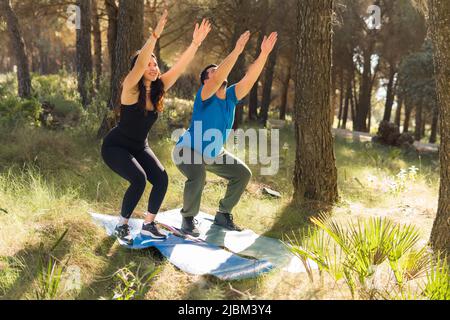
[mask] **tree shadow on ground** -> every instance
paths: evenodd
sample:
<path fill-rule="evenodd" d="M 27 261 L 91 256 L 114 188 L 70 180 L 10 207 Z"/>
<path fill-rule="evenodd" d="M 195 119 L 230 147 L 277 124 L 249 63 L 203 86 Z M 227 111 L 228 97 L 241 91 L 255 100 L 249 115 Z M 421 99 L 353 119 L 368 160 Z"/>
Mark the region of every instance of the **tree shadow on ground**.
<path fill-rule="evenodd" d="M 266 231 L 263 235 L 280 239 L 283 239 L 288 234 L 292 234 L 294 231 L 298 237 L 298 235 L 303 236 L 307 230 L 313 226 L 310 219 L 317 216 L 322 213 L 328 213 L 332 211 L 332 206 L 315 201 L 306 201 L 301 203 L 293 200 L 277 214 L 277 219 L 270 229 Z"/>
<path fill-rule="evenodd" d="M 128 249 L 117 244 L 115 237 L 106 236 L 97 246 L 94 250 L 95 254 L 105 259 L 106 263 L 105 267 L 95 274 L 92 282 L 83 286 L 77 296 L 78 300 L 113 299 L 114 294 L 114 290 L 121 280 L 114 278 L 114 274 L 119 270 L 123 268 L 128 268 L 137 277 L 143 276 L 144 271 L 150 268 L 153 269 L 165 259 L 156 248 L 149 248 L 137 250 Z M 144 290 L 138 298 L 143 298 L 151 286 L 146 285 Z M 139 267 L 139 274 L 135 273 Z"/>
<path fill-rule="evenodd" d="M 15 275 L 15 281 L 10 285 L 3 289 L 1 299 L 8 300 L 15 300 L 28 298 L 33 299 L 39 299 L 35 291 L 33 296 L 29 296 L 30 292 L 30 286 L 39 278 L 41 273 L 47 270 L 47 268 L 49 261 L 63 263 L 67 262 L 67 256 L 71 249 L 72 243 L 63 237 L 54 242 L 46 241 L 30 247 L 27 247 L 19 251 L 11 257 L 5 257 L 8 265 L 7 268 L 13 268 Z M 48 233 L 58 234 L 56 230 L 52 228 L 52 230 L 47 230 Z"/>

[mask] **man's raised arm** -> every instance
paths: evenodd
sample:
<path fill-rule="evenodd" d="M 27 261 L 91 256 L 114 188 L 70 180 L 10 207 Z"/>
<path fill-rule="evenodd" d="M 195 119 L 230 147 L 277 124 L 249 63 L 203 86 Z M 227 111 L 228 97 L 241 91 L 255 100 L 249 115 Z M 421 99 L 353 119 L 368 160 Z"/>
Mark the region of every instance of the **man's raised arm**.
<path fill-rule="evenodd" d="M 261 52 L 259 56 L 255 61 L 249 68 L 246 74 L 241 81 L 236 84 L 235 90 L 237 99 L 241 100 L 248 94 L 260 75 L 267 61 L 269 55 L 272 51 L 277 41 L 277 34 L 278 33 L 274 32 L 269 35 L 269 37 L 265 36 L 261 46 Z"/>
<path fill-rule="evenodd" d="M 204 86 L 202 90 L 201 95 L 203 101 L 208 99 L 216 93 L 228 76 L 235 64 L 239 56 L 243 51 L 250 37 L 250 33 L 251 32 L 247 31 L 241 35 L 236 44 L 235 48 L 223 61 L 208 82 Z"/>

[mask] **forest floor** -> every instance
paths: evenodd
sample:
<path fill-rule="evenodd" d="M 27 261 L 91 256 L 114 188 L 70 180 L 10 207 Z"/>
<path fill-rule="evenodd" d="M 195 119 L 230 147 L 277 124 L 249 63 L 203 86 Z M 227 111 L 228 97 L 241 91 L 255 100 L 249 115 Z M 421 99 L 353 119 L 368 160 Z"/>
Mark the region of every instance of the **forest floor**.
<path fill-rule="evenodd" d="M 154 250 L 130 251 L 121 247 L 90 220 L 89 211 L 117 214 L 127 183 L 105 166 L 99 154 L 101 142 L 95 138 L 95 132 L 83 130 L 51 131 L 41 128 L 18 128 L 0 131 L 0 299 L 36 299 L 48 294 L 42 275 L 47 263 L 44 259 L 49 253 L 58 260 L 81 268 L 82 288 L 78 291 L 55 291 L 52 296 L 64 299 L 108 299 L 129 289 L 119 275 L 135 280 L 140 286 L 134 298 L 158 299 L 346 299 L 351 297 L 348 288 L 325 277 L 319 283 L 311 283 L 306 274 L 291 274 L 278 270 L 251 280 L 227 282 L 210 276 L 192 276 L 177 269 Z M 341 220 L 378 216 L 387 217 L 401 224 L 413 224 L 419 228 L 424 243 L 428 241 L 437 206 L 439 173 L 438 155 L 434 153 L 406 153 L 398 149 L 336 137 L 335 149 L 340 200 L 333 209 L 334 218 Z M 251 182 L 234 212 L 237 223 L 260 234 L 281 239 L 287 234 L 304 231 L 309 225 L 309 211 L 300 209 L 291 203 L 295 145 L 293 130 L 288 127 L 280 131 L 280 146 L 291 146 L 281 151 L 280 169 L 275 176 L 260 176 L 258 165 L 250 166 L 254 174 Z M 152 135 L 149 143 L 167 169 L 170 179 L 170 186 L 161 211 L 181 207 L 184 178 L 172 163 L 170 154 L 174 143 L 166 136 Z M 225 181 L 208 173 L 201 210 L 213 214 L 226 186 Z M 151 187 L 149 184 L 135 212 L 135 217 L 142 217 Z M 279 199 L 269 197 L 260 192 L 265 185 L 283 194 Z M 155 277 L 147 283 L 139 281 L 145 270 L 159 269 Z M 67 234 L 57 243 L 66 230 Z"/>
<path fill-rule="evenodd" d="M 333 129 L 334 134 L 344 138 L 351 139 L 358 142 L 366 142 L 370 141 L 373 137 L 373 135 L 369 133 L 365 132 L 353 131 L 342 129 Z M 414 145 L 414 146 L 418 152 L 438 152 L 438 148 L 439 148 L 438 144 L 427 143 L 416 141 L 415 140 Z"/>

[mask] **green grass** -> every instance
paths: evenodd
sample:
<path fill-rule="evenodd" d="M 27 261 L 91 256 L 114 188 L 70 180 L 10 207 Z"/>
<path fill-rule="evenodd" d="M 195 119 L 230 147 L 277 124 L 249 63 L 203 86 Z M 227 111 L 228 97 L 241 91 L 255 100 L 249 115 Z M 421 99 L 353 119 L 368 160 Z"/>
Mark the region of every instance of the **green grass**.
<path fill-rule="evenodd" d="M 58 296 L 64 299 L 90 299 L 111 298 L 116 289 L 127 295 L 134 285 L 123 286 L 117 277 L 119 269 L 129 279 L 138 279 L 140 293 L 147 299 L 298 299 L 351 298 L 335 285 L 331 278 L 319 285 L 310 283 L 306 274 L 295 275 L 277 271 L 252 280 L 225 282 L 209 276 L 200 277 L 188 275 L 176 269 L 155 250 L 129 251 L 123 249 L 92 222 L 87 212 L 91 210 L 114 214 L 118 213 L 127 183 L 106 167 L 100 156 L 100 141 L 95 139 L 95 130 L 84 127 L 63 131 L 50 131 L 40 128 L 25 128 L 0 128 L 0 274 L 0 299 L 34 299 L 42 283 L 42 257 L 47 257 L 55 242 L 67 230 L 67 234 L 51 255 L 56 261 L 81 268 L 82 285 L 80 291 L 58 292 Z M 438 176 L 438 155 L 425 155 L 405 154 L 394 149 L 370 144 L 349 141 L 337 138 L 335 148 L 339 178 L 338 184 L 341 199 L 332 212 L 337 220 L 363 216 L 388 216 L 396 222 L 415 224 L 425 242 L 428 238 L 437 204 Z M 288 126 L 280 133 L 280 146 L 287 142 L 291 149 L 285 154 L 281 152 L 280 170 L 276 176 L 259 176 L 259 166 L 250 166 L 255 175 L 235 210 L 236 222 L 263 235 L 281 238 L 292 232 L 304 232 L 309 225 L 308 217 L 310 213 L 291 204 L 292 187 L 291 178 L 294 162 L 295 145 L 292 130 Z M 181 207 L 184 178 L 171 161 L 172 144 L 164 128 L 155 127 L 149 143 L 167 169 L 170 179 L 169 189 L 161 210 Z M 208 174 L 202 201 L 202 210 L 214 214 L 226 185 L 223 180 Z M 404 188 L 396 191 L 389 188 L 389 181 L 399 181 L 397 176 L 401 169 L 407 170 L 413 166 L 418 168 L 417 175 L 402 177 Z M 142 217 L 151 187 L 147 186 L 146 192 L 137 206 L 134 216 Z M 264 184 L 282 193 L 282 199 L 269 198 L 260 191 Z M 144 271 L 158 268 L 158 273 L 150 280 L 142 280 Z"/>

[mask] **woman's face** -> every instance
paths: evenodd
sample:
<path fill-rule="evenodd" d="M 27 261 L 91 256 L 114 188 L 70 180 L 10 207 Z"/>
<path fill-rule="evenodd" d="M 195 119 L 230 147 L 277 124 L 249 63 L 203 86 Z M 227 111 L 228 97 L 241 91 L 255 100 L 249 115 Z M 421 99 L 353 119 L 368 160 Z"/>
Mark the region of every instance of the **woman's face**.
<path fill-rule="evenodd" d="M 160 73 L 160 72 L 156 59 L 152 57 L 152 58 L 149 64 L 146 69 L 144 74 L 144 78 L 147 80 L 154 81 L 159 77 Z"/>

